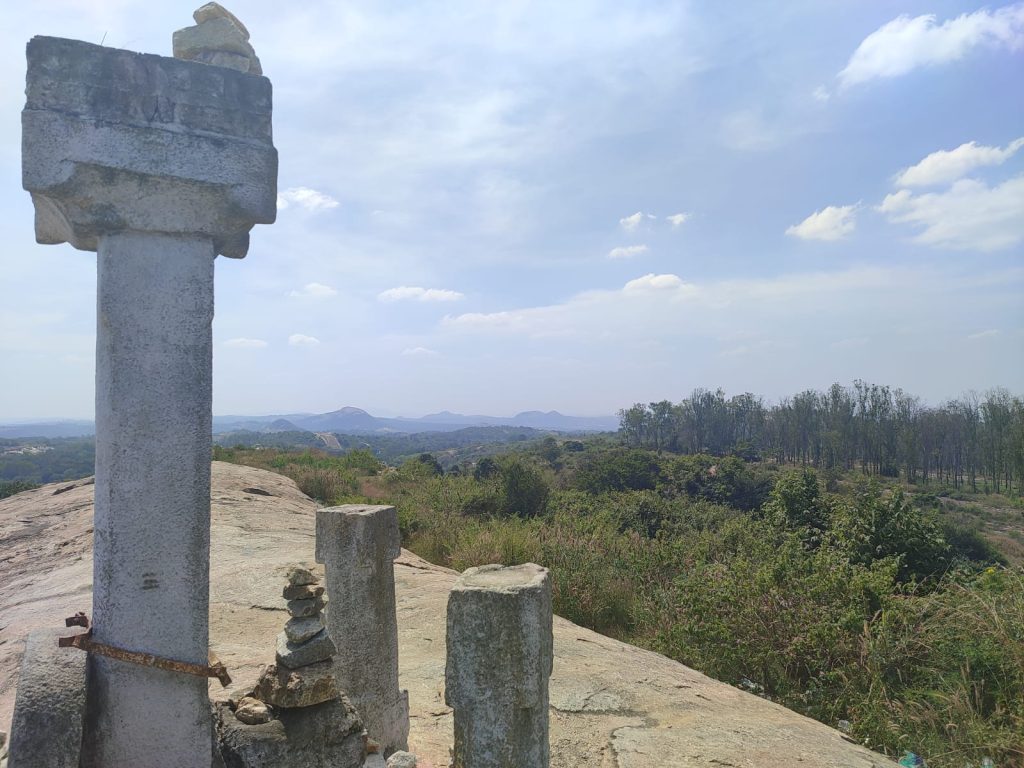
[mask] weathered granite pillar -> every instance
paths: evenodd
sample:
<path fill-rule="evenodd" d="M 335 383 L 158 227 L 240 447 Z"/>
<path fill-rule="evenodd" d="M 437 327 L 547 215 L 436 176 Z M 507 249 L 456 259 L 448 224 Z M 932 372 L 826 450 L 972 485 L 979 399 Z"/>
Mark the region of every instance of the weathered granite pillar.
<path fill-rule="evenodd" d="M 334 656 L 336 681 L 361 715 L 370 738 L 378 742 L 385 754 L 406 749 L 409 729 L 408 691 L 399 690 L 397 618 L 395 600 L 394 559 L 400 555 L 400 539 L 396 509 L 390 506 L 344 505 L 318 510 L 316 517 L 316 561 L 324 564 L 329 602 L 325 617 L 328 632 L 339 652 Z"/>
<path fill-rule="evenodd" d="M 76 649 L 58 647 L 58 636 L 69 634 L 67 630 L 35 630 L 27 638 L 18 679 L 9 750 L 8 768 L 79 768 L 86 696 L 86 658 Z"/>
<path fill-rule="evenodd" d="M 214 256 L 245 256 L 251 226 L 275 219 L 277 157 L 271 141 L 271 86 L 265 78 L 206 64 L 117 50 L 66 39 L 35 37 L 28 45 L 27 103 L 23 115 L 23 183 L 36 205 L 36 240 L 98 252 L 96 396 L 96 469 L 92 637 L 100 643 L 194 664 L 207 664 L 208 644 L 212 337 Z M 110 768 L 209 766 L 211 753 L 211 718 L 206 679 L 92 655 L 90 665 L 82 766 Z"/>
<path fill-rule="evenodd" d="M 511 567 L 489 565 L 467 569 L 456 582 L 449 596 L 447 615 L 447 650 L 445 680 L 445 700 L 454 711 L 454 768 L 549 768 L 549 677 L 552 671 L 553 649 L 551 592 L 547 569 L 530 563 Z"/>

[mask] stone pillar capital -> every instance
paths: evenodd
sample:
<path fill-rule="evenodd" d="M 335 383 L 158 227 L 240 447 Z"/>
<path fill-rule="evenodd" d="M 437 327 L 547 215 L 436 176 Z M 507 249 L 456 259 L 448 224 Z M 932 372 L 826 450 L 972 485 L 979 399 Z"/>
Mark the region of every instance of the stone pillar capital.
<path fill-rule="evenodd" d="M 41 243 L 69 243 L 78 249 L 96 251 L 101 236 L 127 231 L 210 236 L 218 253 L 239 258 L 247 253 L 249 231 L 255 223 L 272 223 L 276 216 L 277 155 L 271 135 L 271 84 L 267 78 L 207 64 L 121 50 L 61 38 L 35 37 L 28 44 L 27 102 L 23 113 L 23 187 L 31 193 L 36 213 L 36 240 Z"/>

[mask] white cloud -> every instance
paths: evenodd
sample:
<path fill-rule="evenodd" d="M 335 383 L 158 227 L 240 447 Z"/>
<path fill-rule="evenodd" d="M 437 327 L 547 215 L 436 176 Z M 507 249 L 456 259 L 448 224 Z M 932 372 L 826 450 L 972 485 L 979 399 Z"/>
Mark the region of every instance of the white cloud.
<path fill-rule="evenodd" d="M 985 9 L 962 15 L 939 24 L 934 14 L 911 17 L 902 15 L 885 24 L 862 41 L 838 76 L 842 86 L 846 87 L 875 79 L 900 76 L 920 67 L 936 65 L 961 59 L 972 50 L 979 47 L 1017 49 L 1024 45 L 1024 3 L 1018 3 L 992 11 Z"/>
<path fill-rule="evenodd" d="M 856 225 L 855 216 L 857 206 L 853 205 L 846 206 L 828 206 L 810 215 L 799 224 L 788 227 L 785 234 L 807 240 L 813 240 L 834 241 L 842 239 L 854 231 Z"/>
<path fill-rule="evenodd" d="M 682 212 L 665 217 L 671 224 L 673 229 L 676 229 L 691 218 L 691 214 Z"/>
<path fill-rule="evenodd" d="M 277 199 L 277 206 L 279 210 L 288 208 L 291 204 L 295 204 L 307 210 L 316 212 L 335 208 L 339 206 L 339 202 L 335 199 L 326 194 L 307 187 L 294 187 L 281 192 Z"/>
<path fill-rule="evenodd" d="M 332 287 L 319 283 L 313 282 L 305 285 L 302 289 L 289 291 L 288 295 L 293 298 L 310 299 L 325 299 L 336 295 L 337 291 Z"/>
<path fill-rule="evenodd" d="M 829 101 L 831 95 L 828 89 L 824 86 L 819 86 L 812 91 L 812 96 L 815 100 L 823 103 Z"/>
<path fill-rule="evenodd" d="M 966 337 L 970 340 L 978 340 L 997 336 L 1000 332 L 996 329 L 990 329 L 971 334 Z"/>
<path fill-rule="evenodd" d="M 316 338 L 312 336 L 301 334 L 293 334 L 288 337 L 288 345 L 296 347 L 312 347 L 319 346 L 321 342 Z"/>
<path fill-rule="evenodd" d="M 443 318 L 442 328 L 454 332 L 539 338 L 574 339 L 580 343 L 605 345 L 619 340 L 634 344 L 636 337 L 649 337 L 654 331 L 661 336 L 713 334 L 722 329 L 734 331 L 738 322 L 744 329 L 777 322 L 789 323 L 863 304 L 866 297 L 880 297 L 891 303 L 890 292 L 901 291 L 911 274 L 883 268 L 859 268 L 842 271 L 783 275 L 777 278 L 691 283 L 674 274 L 647 274 L 626 282 L 620 289 L 584 291 L 560 303 L 486 313 L 469 313 Z"/>
<path fill-rule="evenodd" d="M 634 293 L 654 291 L 676 290 L 684 287 L 685 283 L 677 275 L 671 274 L 657 274 L 650 273 L 626 283 L 623 289 L 624 293 Z"/>
<path fill-rule="evenodd" d="M 386 302 L 390 302 L 406 300 L 414 300 L 424 302 L 450 302 L 462 299 L 464 294 L 453 290 L 428 288 L 416 286 L 401 286 L 389 289 L 378 294 L 378 300 Z"/>
<path fill-rule="evenodd" d="M 645 253 L 649 250 L 647 245 L 635 245 L 631 246 L 622 246 L 614 248 L 608 253 L 608 258 L 613 259 L 628 259 Z"/>
<path fill-rule="evenodd" d="M 232 348 L 245 349 L 258 349 L 267 347 L 268 343 L 261 339 L 253 339 L 241 337 L 229 339 L 224 342 L 224 346 Z"/>
<path fill-rule="evenodd" d="M 1024 137 L 1015 140 L 1004 148 L 980 145 L 973 141 L 963 144 L 952 150 L 940 150 L 930 154 L 914 166 L 902 170 L 895 178 L 895 184 L 902 186 L 929 186 L 951 182 L 963 177 L 978 167 L 1000 165 L 1015 154 L 1024 144 Z"/>
<path fill-rule="evenodd" d="M 650 214 L 645 214 L 639 210 L 638 212 L 620 219 L 619 222 L 622 228 L 627 231 L 635 231 L 640 225 L 645 218 L 655 218 Z"/>
<path fill-rule="evenodd" d="M 992 188 L 975 179 L 962 179 L 956 182 L 945 192 L 916 195 L 905 189 L 886 196 L 878 210 L 886 215 L 891 222 L 911 224 L 923 230 L 913 239 L 919 243 L 949 248 L 989 251 L 1010 247 L 1024 241 L 1024 173 Z"/>
<path fill-rule="evenodd" d="M 439 353 L 431 349 L 420 346 L 409 348 L 402 351 L 402 356 L 417 357 L 430 357 L 435 356 Z"/>

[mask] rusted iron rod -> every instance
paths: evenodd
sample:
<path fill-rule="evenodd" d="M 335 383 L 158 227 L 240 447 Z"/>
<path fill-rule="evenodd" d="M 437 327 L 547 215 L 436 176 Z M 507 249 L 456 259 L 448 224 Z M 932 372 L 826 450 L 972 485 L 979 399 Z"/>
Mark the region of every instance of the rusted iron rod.
<path fill-rule="evenodd" d="M 209 666 L 160 657 L 153 654 L 122 649 L 92 640 L 92 629 L 84 633 L 58 638 L 59 647 L 74 647 L 89 653 L 143 666 L 151 667 L 179 673 L 202 677 L 216 677 L 224 688 L 231 684 L 231 679 L 225 667 L 211 651 L 208 656 Z"/>

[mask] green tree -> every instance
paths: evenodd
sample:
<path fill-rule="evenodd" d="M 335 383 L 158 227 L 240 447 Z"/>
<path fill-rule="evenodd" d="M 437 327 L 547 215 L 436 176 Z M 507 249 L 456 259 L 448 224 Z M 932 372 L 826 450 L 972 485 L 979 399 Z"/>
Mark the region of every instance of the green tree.
<path fill-rule="evenodd" d="M 816 473 L 809 469 L 786 472 L 777 481 L 764 508 L 765 516 L 775 524 L 788 530 L 809 532 L 812 537 L 826 530 L 829 524 L 829 511 L 826 501 L 821 494 Z"/>
<path fill-rule="evenodd" d="M 521 458 L 511 457 L 500 462 L 500 481 L 503 499 L 502 507 L 505 514 L 523 517 L 536 517 L 545 511 L 550 492 L 550 488 L 540 472 Z"/>

